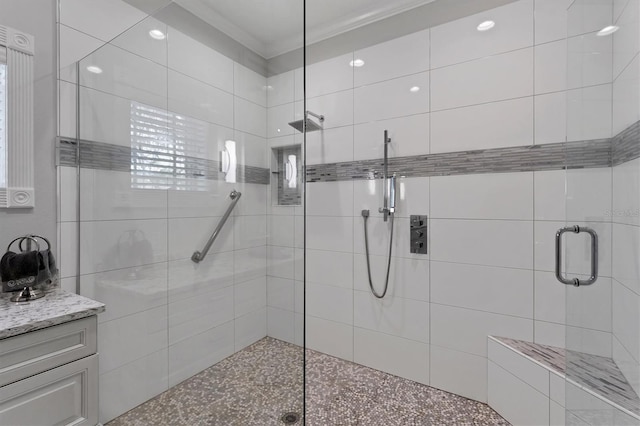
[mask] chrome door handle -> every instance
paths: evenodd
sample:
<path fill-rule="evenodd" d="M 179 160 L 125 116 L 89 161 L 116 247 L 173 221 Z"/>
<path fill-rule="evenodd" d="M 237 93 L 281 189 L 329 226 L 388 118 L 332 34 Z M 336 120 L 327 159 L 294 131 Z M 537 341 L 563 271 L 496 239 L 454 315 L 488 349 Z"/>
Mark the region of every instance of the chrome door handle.
<path fill-rule="evenodd" d="M 555 276 L 561 283 L 574 286 L 589 285 L 595 283 L 598 277 L 598 237 L 596 232 L 592 228 L 575 225 L 561 228 L 556 232 L 555 243 Z M 563 276 L 561 271 L 562 255 L 562 235 L 567 232 L 572 232 L 578 234 L 581 232 L 587 232 L 591 238 L 591 276 L 586 280 L 581 280 L 577 278 L 570 279 Z"/>

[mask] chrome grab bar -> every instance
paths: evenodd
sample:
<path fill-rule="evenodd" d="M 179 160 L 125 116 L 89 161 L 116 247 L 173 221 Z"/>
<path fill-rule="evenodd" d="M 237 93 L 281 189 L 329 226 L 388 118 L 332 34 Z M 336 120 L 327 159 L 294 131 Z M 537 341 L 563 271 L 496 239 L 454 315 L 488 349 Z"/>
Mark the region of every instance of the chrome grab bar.
<path fill-rule="evenodd" d="M 224 226 L 227 220 L 240 198 L 242 194 L 234 189 L 230 194 L 230 197 L 232 201 L 227 210 L 218 224 L 210 238 L 202 250 L 203 251 L 195 251 L 192 256 L 191 259 L 193 262 L 198 263 L 203 260 L 206 256 L 209 250 Z"/>
<path fill-rule="evenodd" d="M 595 283 L 598 277 L 598 237 L 596 231 L 588 227 L 581 227 L 576 225 L 561 228 L 556 232 L 555 243 L 555 276 L 561 283 L 574 286 L 589 285 Z M 587 232 L 591 238 L 591 276 L 586 280 L 581 280 L 577 278 L 569 279 L 564 277 L 561 272 L 562 254 L 562 235 L 567 232 L 572 232 L 578 234 L 581 232 Z"/>

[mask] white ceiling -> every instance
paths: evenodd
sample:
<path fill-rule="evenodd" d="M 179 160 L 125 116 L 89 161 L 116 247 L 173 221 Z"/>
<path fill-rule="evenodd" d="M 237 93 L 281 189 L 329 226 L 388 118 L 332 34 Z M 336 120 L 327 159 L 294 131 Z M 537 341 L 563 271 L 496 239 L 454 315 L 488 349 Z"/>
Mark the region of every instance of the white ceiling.
<path fill-rule="evenodd" d="M 257 53 L 267 59 L 301 47 L 303 40 L 303 27 L 302 23 L 303 9 L 301 0 L 175 0 L 176 3 Z M 436 0 L 308 0 L 306 8 L 307 44 L 314 43 L 373 22 Z"/>

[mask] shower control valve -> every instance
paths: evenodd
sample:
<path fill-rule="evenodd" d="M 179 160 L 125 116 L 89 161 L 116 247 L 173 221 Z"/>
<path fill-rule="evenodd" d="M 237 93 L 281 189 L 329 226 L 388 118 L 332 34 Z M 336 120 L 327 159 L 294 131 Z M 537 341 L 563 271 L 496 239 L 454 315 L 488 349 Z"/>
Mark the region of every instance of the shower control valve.
<path fill-rule="evenodd" d="M 409 224 L 410 226 L 410 252 L 417 254 L 427 254 L 427 215 L 411 215 Z"/>

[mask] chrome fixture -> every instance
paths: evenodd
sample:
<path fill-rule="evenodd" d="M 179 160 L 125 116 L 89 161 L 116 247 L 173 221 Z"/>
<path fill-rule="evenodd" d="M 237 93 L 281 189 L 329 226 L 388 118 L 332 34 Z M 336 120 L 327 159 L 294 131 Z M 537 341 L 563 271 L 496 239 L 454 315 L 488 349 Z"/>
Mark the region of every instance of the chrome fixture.
<path fill-rule="evenodd" d="M 396 177 L 394 173 L 390 178 L 388 175 L 388 146 L 391 142 L 391 140 L 388 136 L 388 131 L 384 130 L 384 152 L 383 175 L 383 207 L 379 208 L 379 212 L 383 214 L 383 218 L 385 222 L 387 221 L 389 216 L 393 216 L 395 209 L 395 204 L 396 190 L 395 192 Z"/>
<path fill-rule="evenodd" d="M 410 215 L 410 252 L 417 254 L 427 254 L 427 215 Z"/>
<path fill-rule="evenodd" d="M 221 231 L 225 224 L 227 220 L 240 198 L 242 194 L 234 189 L 229 196 L 232 201 L 227 210 L 218 224 L 210 238 L 202 250 L 203 251 L 195 251 L 192 256 L 191 259 L 193 262 L 198 263 L 203 260 L 206 256 L 209 250 Z"/>
<path fill-rule="evenodd" d="M 305 120 L 299 120 L 287 123 L 295 129 L 300 132 L 304 132 L 305 130 L 308 132 L 312 131 L 321 130 L 325 117 L 321 115 L 316 114 L 310 111 L 305 111 Z M 316 118 L 320 121 L 320 125 L 308 117 L 311 116 Z"/>
<path fill-rule="evenodd" d="M 595 283 L 598 277 L 598 237 L 596 231 L 588 227 L 583 227 L 576 225 L 561 228 L 556 232 L 555 241 L 555 276 L 561 283 L 574 286 L 589 285 Z M 583 232 L 587 232 L 591 238 L 591 276 L 586 280 L 581 280 L 577 278 L 570 279 L 563 276 L 561 271 L 562 255 L 562 235 L 567 232 L 572 232 L 576 234 Z"/>
<path fill-rule="evenodd" d="M 388 289 L 390 270 L 393 242 L 394 228 L 395 198 L 395 187 L 396 179 L 395 174 L 389 178 L 388 175 L 388 146 L 392 140 L 388 136 L 388 131 L 384 130 L 384 155 L 383 178 L 383 190 L 384 194 L 383 207 L 379 208 L 379 212 L 383 214 L 383 219 L 386 222 L 390 216 L 390 232 L 388 258 L 385 282 L 383 291 L 379 294 L 375 289 L 371 277 L 367 222 L 370 214 L 370 210 L 362 210 L 361 214 L 364 220 L 364 229 L 365 245 L 367 268 L 369 284 L 372 294 L 377 298 L 383 298 L 386 294 Z"/>

